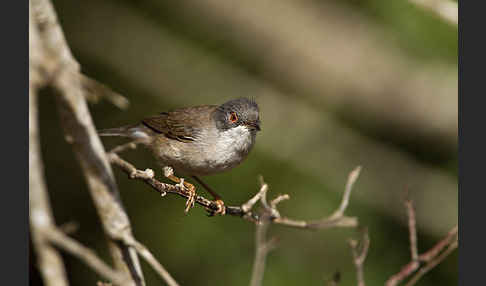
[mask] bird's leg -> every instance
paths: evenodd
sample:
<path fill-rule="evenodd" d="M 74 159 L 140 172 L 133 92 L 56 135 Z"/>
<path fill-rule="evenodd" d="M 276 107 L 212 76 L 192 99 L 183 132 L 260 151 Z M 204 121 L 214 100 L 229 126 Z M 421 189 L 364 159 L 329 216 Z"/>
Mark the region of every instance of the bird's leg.
<path fill-rule="evenodd" d="M 186 202 L 185 207 L 185 213 L 187 214 L 190 208 L 195 206 L 195 202 L 196 194 L 195 190 L 195 186 L 187 182 L 182 178 L 180 178 L 174 175 L 173 172 L 172 168 L 168 168 L 167 170 L 164 170 L 165 176 L 166 177 L 170 180 L 180 185 L 181 188 L 185 189 L 189 192 L 189 196 Z"/>
<path fill-rule="evenodd" d="M 218 210 L 216 211 L 212 211 L 211 209 L 212 215 L 217 214 L 224 215 L 225 213 L 225 206 L 223 201 L 219 195 L 214 191 L 198 177 L 196 176 L 191 176 L 201 185 L 212 195 L 215 202 L 218 206 Z"/>

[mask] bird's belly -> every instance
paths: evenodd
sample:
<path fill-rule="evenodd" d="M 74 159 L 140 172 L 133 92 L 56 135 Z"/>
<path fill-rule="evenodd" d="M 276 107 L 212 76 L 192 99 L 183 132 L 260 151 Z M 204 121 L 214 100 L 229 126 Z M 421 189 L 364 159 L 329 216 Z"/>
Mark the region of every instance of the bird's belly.
<path fill-rule="evenodd" d="M 219 144 L 203 144 L 195 142 L 186 143 L 182 142 L 173 142 L 164 148 L 156 150 L 155 155 L 163 165 L 167 165 L 173 167 L 176 172 L 180 172 L 189 175 L 194 175 L 201 176 L 210 175 L 226 171 L 240 164 L 247 156 L 253 145 L 253 138 L 249 138 L 241 144 L 234 144 L 230 144 L 223 142 Z"/>
<path fill-rule="evenodd" d="M 171 154 L 159 153 L 159 159 L 163 165 L 167 165 L 173 167 L 176 171 L 191 175 L 205 176 L 222 172 L 230 169 L 241 163 L 245 158 L 247 154 L 239 153 L 232 153 L 221 156 L 221 154 L 216 154 L 210 151 L 201 150 L 200 152 L 174 152 Z M 179 153 L 175 156 L 173 155 Z"/>

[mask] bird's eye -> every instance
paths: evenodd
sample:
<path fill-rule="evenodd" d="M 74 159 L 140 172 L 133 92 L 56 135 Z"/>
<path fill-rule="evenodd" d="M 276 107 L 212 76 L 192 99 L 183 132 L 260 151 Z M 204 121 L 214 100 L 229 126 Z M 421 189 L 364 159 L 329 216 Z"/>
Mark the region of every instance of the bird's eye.
<path fill-rule="evenodd" d="M 229 121 L 232 123 L 234 123 L 238 121 L 238 118 L 235 112 L 231 112 L 229 115 Z"/>

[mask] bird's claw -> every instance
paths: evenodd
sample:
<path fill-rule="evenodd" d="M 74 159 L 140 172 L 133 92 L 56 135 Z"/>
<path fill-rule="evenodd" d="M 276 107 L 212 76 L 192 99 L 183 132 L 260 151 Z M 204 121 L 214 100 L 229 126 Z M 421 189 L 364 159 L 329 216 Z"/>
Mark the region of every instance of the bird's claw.
<path fill-rule="evenodd" d="M 192 184 L 186 183 L 184 183 L 184 179 L 182 178 L 181 177 L 181 181 L 178 185 L 181 189 L 186 190 L 189 192 L 187 200 L 185 204 L 185 208 L 184 212 L 187 214 L 190 209 L 191 208 L 195 206 L 196 193 L 195 188 Z"/>
<path fill-rule="evenodd" d="M 217 210 L 207 209 L 209 213 L 208 215 L 211 216 L 217 215 L 217 214 L 221 215 L 225 215 L 226 211 L 226 208 L 224 202 L 220 199 L 218 199 L 213 202 L 218 206 L 218 208 Z"/>

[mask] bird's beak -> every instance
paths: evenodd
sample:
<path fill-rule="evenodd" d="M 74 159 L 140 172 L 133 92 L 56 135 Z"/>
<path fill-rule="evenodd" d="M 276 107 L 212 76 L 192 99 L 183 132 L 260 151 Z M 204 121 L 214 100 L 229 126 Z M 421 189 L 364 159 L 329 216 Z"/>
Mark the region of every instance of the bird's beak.
<path fill-rule="evenodd" d="M 251 129 L 253 129 L 259 131 L 261 130 L 260 126 L 260 122 L 258 121 L 251 121 L 253 122 L 249 122 L 245 125 Z"/>

